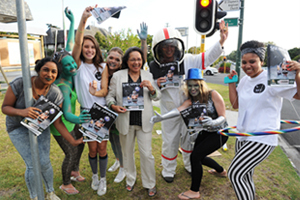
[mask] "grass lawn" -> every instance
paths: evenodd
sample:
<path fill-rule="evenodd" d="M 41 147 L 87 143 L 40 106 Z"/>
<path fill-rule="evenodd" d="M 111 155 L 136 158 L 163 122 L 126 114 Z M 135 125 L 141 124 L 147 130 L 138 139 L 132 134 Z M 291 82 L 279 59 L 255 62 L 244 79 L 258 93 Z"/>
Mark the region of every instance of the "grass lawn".
<path fill-rule="evenodd" d="M 88 161 L 88 149 L 86 145 L 81 159 L 80 172 L 87 180 L 81 183 L 72 183 L 80 192 L 78 195 L 69 196 L 60 190 L 59 187 L 62 183 L 61 166 L 64 156 L 60 148 L 52 136 L 51 141 L 51 151 L 50 155 L 54 173 L 54 186 L 56 194 L 62 199 L 83 199 L 85 200 L 94 199 L 177 199 L 178 194 L 189 189 L 191 182 L 191 178 L 184 169 L 181 154 L 178 152 L 176 175 L 173 183 L 166 183 L 161 176 L 161 146 L 162 142 L 161 135 L 156 134 L 156 130 L 160 130 L 160 123 L 156 123 L 153 130 L 152 148 L 155 160 L 157 196 L 151 198 L 147 196 L 147 191 L 142 187 L 140 171 L 139 154 L 136 144 L 136 151 L 135 155 L 137 170 L 137 180 L 133 191 L 128 193 L 125 189 L 125 179 L 120 183 L 114 183 L 113 181 L 118 172 L 107 172 L 107 191 L 106 195 L 99 197 L 96 192 L 92 190 L 90 186 L 92 173 Z M 282 149 L 278 146 L 270 156 L 260 165 L 255 170 L 254 179 L 256 187 L 257 199 L 263 199 L 276 200 L 289 199 L 293 200 L 300 199 L 300 179 Z M 17 199 L 29 199 L 29 194 L 24 179 L 25 165 L 23 161 L 12 144 L 5 129 L 5 116 L 1 112 L 0 117 L 0 155 L 1 159 L 0 164 L 0 200 Z M 210 200 L 229 200 L 236 199 L 234 191 L 228 178 L 221 178 L 213 176 L 207 173 L 208 168 L 204 167 L 203 177 L 200 189 L 201 199 Z M 220 149 L 221 156 L 214 157 L 216 161 L 226 168 L 227 170 L 234 155 L 234 147 L 235 137 L 230 137 L 227 143 L 228 151 L 225 152 Z M 212 88 L 217 90 L 223 97 L 226 103 L 227 109 L 231 107 L 229 103 L 227 87 L 213 84 L 207 84 Z M 109 142 L 108 143 L 108 168 L 114 163 L 115 159 Z M 0 95 L 0 100 L 1 106 L 4 95 Z M 159 108 L 154 108 L 159 111 Z"/>

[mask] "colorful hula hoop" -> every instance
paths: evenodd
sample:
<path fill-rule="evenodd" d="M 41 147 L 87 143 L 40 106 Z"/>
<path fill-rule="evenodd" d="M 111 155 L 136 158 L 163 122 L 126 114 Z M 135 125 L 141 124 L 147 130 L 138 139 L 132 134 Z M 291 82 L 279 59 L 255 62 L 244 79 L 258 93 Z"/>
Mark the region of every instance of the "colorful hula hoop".
<path fill-rule="evenodd" d="M 236 126 L 232 126 L 225 128 L 218 131 L 218 135 L 219 134 L 226 136 L 255 136 L 268 135 L 281 134 L 295 131 L 300 130 L 300 126 L 295 127 L 293 128 L 280 130 L 274 131 L 268 131 L 256 132 L 250 133 L 252 132 L 246 133 L 242 133 L 235 131 L 232 130 L 236 128 Z M 285 120 L 281 120 L 281 123 L 284 124 L 300 124 L 300 121 Z"/>

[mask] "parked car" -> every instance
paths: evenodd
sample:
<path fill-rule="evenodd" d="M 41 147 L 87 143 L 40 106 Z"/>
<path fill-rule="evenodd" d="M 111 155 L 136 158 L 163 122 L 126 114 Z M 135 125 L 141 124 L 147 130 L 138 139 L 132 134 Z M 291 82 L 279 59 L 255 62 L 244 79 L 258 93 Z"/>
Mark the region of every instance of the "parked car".
<path fill-rule="evenodd" d="M 206 68 L 203 73 L 206 75 L 213 75 L 218 74 L 218 70 L 216 68 L 210 67 L 206 67 Z"/>

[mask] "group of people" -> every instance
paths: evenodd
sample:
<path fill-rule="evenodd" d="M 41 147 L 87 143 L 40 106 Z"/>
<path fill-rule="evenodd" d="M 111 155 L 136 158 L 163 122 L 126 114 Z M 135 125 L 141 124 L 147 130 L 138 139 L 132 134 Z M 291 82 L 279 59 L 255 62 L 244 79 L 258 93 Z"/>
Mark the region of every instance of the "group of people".
<path fill-rule="evenodd" d="M 190 190 L 178 194 L 179 199 L 200 199 L 200 187 L 203 174 L 202 165 L 210 167 L 209 174 L 226 177 L 227 171 L 208 155 L 221 147 L 229 137 L 220 135 L 216 132 L 226 127 L 225 104 L 221 95 L 215 90 L 209 89 L 202 76 L 201 66 L 210 66 L 223 52 L 223 46 L 228 36 L 228 29 L 224 21 L 220 22 L 220 40 L 206 52 L 197 55 L 185 54 L 183 42 L 178 31 L 170 28 L 165 28 L 157 32 L 153 38 L 153 51 L 154 61 L 150 63 L 150 72 L 143 70 L 146 52 L 147 26 L 141 23 L 141 30 L 138 34 L 143 48 L 131 47 L 124 52 L 118 47 L 111 48 L 105 62 L 96 39 L 92 36 L 84 34 L 84 28 L 93 7 L 85 8 L 74 39 L 74 16 L 69 10 L 64 11 L 71 22 L 66 50 L 55 54 L 52 58 L 44 58 L 36 62 L 37 75 L 31 77 L 32 92 L 34 103 L 42 95 L 61 107 L 63 114 L 51 126 L 51 132 L 65 155 L 62 167 L 63 184 L 59 188 L 67 194 L 76 194 L 80 192 L 72 185 L 71 181 L 84 182 L 85 178 L 79 173 L 79 164 L 84 145 L 79 126 L 87 126 L 91 117 L 88 113 L 94 102 L 107 107 L 118 114 L 117 120 L 109 131 L 109 140 L 116 158 L 115 164 L 107 170 L 114 171 L 120 168 L 114 182 L 120 183 L 126 176 L 126 191 L 133 191 L 137 175 L 134 156 L 136 138 L 139 152 L 142 184 L 151 198 L 157 194 L 154 156 L 151 148 L 153 123 L 162 121 L 162 178 L 169 183 L 173 182 L 177 164 L 176 160 L 179 146 L 181 147 L 185 169 L 192 177 Z M 282 98 L 293 99 L 300 99 L 300 64 L 295 61 L 288 61 L 288 70 L 296 70 L 295 85 L 284 87 L 271 87 L 267 85 L 267 72 L 262 69 L 265 53 L 264 44 L 256 41 L 248 41 L 240 47 L 242 58 L 242 68 L 247 76 L 243 77 L 239 84 L 229 83 L 229 96 L 232 107 L 239 110 L 237 129 L 242 132 L 253 132 L 269 130 L 278 130 L 280 126 L 280 113 Z M 25 107 L 23 77 L 18 77 L 10 83 L 2 105 L 2 112 L 7 115 L 6 122 L 7 131 L 12 142 L 26 164 L 25 180 L 31 199 L 37 199 L 37 193 L 34 179 L 29 140 L 29 131 L 19 123 L 25 117 L 36 119 L 40 110 L 34 107 Z M 252 177 L 256 166 L 268 157 L 277 144 L 277 135 L 237 137 L 234 157 L 228 171 L 228 175 L 238 199 L 255 199 L 255 189 Z M 106 175 L 108 159 L 107 150 L 107 142 L 88 141 L 88 157 L 92 174 L 91 188 L 100 196 L 107 192 Z M 50 144 L 50 127 L 37 137 L 43 181 L 45 185 L 48 199 L 60 199 L 54 194 L 53 181 L 53 172 L 49 156 Z M 207 115 L 201 117 L 202 128 L 196 135 L 196 139 L 192 139 L 179 112 L 198 102 L 206 105 Z M 138 83 L 143 92 L 144 110 L 126 110 L 123 106 L 122 83 Z M 179 87 L 162 88 L 167 81 L 165 66 L 170 62 L 177 63 L 173 70 L 183 84 L 183 89 Z M 160 100 L 161 114 L 154 115 L 152 101 Z M 75 115 L 76 99 L 80 105 L 80 116 Z M 230 79 L 237 74 L 233 69 L 228 76 Z M 98 174 L 98 166 L 100 170 L 100 180 Z"/>

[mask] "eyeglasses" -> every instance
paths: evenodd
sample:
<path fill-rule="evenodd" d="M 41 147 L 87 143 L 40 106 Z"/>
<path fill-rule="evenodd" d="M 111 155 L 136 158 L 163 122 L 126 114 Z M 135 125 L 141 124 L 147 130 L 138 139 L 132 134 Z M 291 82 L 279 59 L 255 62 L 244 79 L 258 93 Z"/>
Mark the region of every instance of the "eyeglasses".
<path fill-rule="evenodd" d="M 132 62 L 142 62 L 142 59 L 138 58 L 139 59 L 130 59 L 127 61 Z"/>

